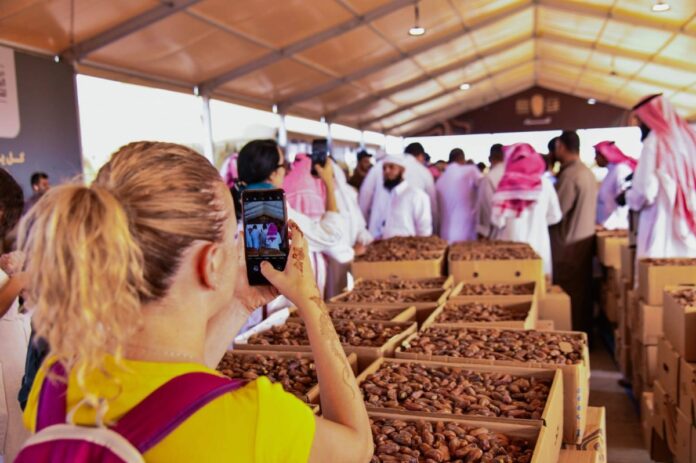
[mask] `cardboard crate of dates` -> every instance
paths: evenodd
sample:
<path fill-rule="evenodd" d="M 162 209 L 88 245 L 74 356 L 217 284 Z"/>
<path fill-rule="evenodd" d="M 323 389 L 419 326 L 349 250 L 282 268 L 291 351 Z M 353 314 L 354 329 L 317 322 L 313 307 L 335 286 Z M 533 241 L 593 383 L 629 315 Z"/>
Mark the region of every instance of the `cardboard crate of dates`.
<path fill-rule="evenodd" d="M 571 300 L 567 293 L 559 286 L 554 286 L 548 285 L 546 294 L 538 300 L 538 308 L 539 318 L 544 319 L 549 319 L 553 320 L 557 330 L 566 331 L 570 331 L 572 327 Z"/>
<path fill-rule="evenodd" d="M 557 368 L 562 370 L 564 390 L 564 442 L 572 444 L 581 442 L 585 428 L 589 394 L 589 381 L 590 369 L 589 354 L 586 334 L 581 332 L 547 331 L 477 328 L 442 328 L 425 326 L 419 333 L 409 336 L 395 352 L 396 358 L 439 361 L 453 363 L 470 363 L 541 368 Z"/>
<path fill-rule="evenodd" d="M 377 289 L 382 290 L 425 290 L 450 289 L 453 285 L 454 280 L 452 276 L 444 277 L 433 278 L 407 279 L 398 277 L 394 277 L 379 279 L 373 279 L 357 278 L 352 289 L 346 288 L 345 291 L 358 291 L 373 290 Z"/>
<path fill-rule="evenodd" d="M 285 391 L 291 393 L 308 404 L 318 404 L 320 391 L 312 353 L 288 352 L 268 352 L 256 351 L 252 352 L 238 351 L 227 351 L 218 365 L 217 370 L 226 376 L 232 378 L 238 378 L 252 381 L 262 376 L 266 376 L 272 382 L 281 383 Z M 353 354 L 348 354 L 348 361 L 354 373 L 357 373 L 357 356 Z"/>
<path fill-rule="evenodd" d="M 355 353 L 358 358 L 358 365 L 361 370 L 380 357 L 393 355 L 395 348 L 407 337 L 416 332 L 416 324 L 409 322 L 393 322 L 359 321 L 341 319 L 332 321 L 346 353 Z M 284 324 L 271 327 L 265 331 L 254 334 L 247 338 L 237 338 L 234 343 L 235 349 L 295 352 L 309 352 L 311 349 L 304 325 L 299 319 L 287 320 Z"/>
<path fill-rule="evenodd" d="M 696 284 L 696 259 L 684 258 L 675 258 L 671 259 L 640 259 L 638 266 L 639 297 L 647 304 L 652 305 L 663 305 L 663 291 L 665 287 L 677 285 L 692 285 Z"/>
<path fill-rule="evenodd" d="M 407 279 L 420 279 L 437 278 L 443 276 L 444 265 L 447 248 L 447 242 L 436 236 L 428 237 L 398 237 L 377 241 L 369 245 L 365 254 L 357 257 L 351 265 L 351 272 L 355 278 L 372 279 L 383 279 L 396 277 Z"/>
<path fill-rule="evenodd" d="M 544 427 L 538 424 L 524 424 L 501 422 L 475 421 L 453 417 L 443 418 L 421 417 L 416 418 L 406 415 L 369 412 L 375 451 L 370 463 L 413 462 L 476 462 L 495 461 L 538 463 L 550 463 L 558 461 L 560 449 L 555 443 L 557 437 Z M 501 455 L 505 455 L 504 460 L 499 460 Z"/>
<path fill-rule="evenodd" d="M 449 302 L 460 303 L 466 302 L 489 303 L 524 303 L 531 302 L 531 317 L 535 320 L 539 318 L 539 301 L 541 296 L 538 293 L 537 282 L 500 282 L 478 283 L 462 282 L 455 286 L 450 294 Z"/>
<path fill-rule="evenodd" d="M 390 290 L 386 291 L 375 289 L 374 290 L 354 291 L 341 294 L 330 299 L 331 304 L 351 305 L 362 306 L 368 304 L 371 306 L 394 307 L 401 307 L 407 305 L 416 307 L 416 320 L 421 323 L 439 306 L 446 302 L 451 291 L 450 289 L 422 290 Z"/>
<path fill-rule="evenodd" d="M 348 319 L 358 321 L 380 321 L 403 322 L 414 322 L 416 317 L 416 310 L 415 306 L 385 307 L 367 304 L 361 305 L 353 305 L 333 304 L 329 303 L 327 307 L 332 320 Z M 297 307 L 291 307 L 289 311 L 291 318 L 298 318 Z"/>
<path fill-rule="evenodd" d="M 688 362 L 696 362 L 696 343 L 693 342 L 696 337 L 696 286 L 690 285 L 687 286 L 670 286 L 666 287 L 664 293 L 663 322 L 664 336 L 680 356 Z"/>
<path fill-rule="evenodd" d="M 600 263 L 605 266 L 616 269 L 621 269 L 621 247 L 624 245 L 628 246 L 629 242 L 628 234 L 628 230 L 603 230 L 597 232 L 597 253 Z"/>
<path fill-rule="evenodd" d="M 446 419 L 452 416 L 459 416 L 471 420 L 499 421 L 541 424 L 553 435 L 558 437 L 556 444 L 560 445 L 563 426 L 563 389 L 561 372 L 554 369 L 544 369 L 500 367 L 485 365 L 455 365 L 446 363 L 383 358 L 376 361 L 357 377 L 368 410 L 383 413 L 397 413 L 419 417 L 426 416 Z"/>
<path fill-rule="evenodd" d="M 449 274 L 453 276 L 456 282 L 526 282 L 533 281 L 537 283 L 537 290 L 541 294 L 545 293 L 545 279 L 542 260 L 528 244 L 500 241 L 479 241 L 477 242 L 462 242 L 454 244 L 450 247 L 448 261 Z"/>
<path fill-rule="evenodd" d="M 488 327 L 522 329 L 535 329 L 537 321 L 534 301 L 530 298 L 526 301 L 510 302 L 467 302 L 454 299 L 449 301 L 444 305 L 439 307 L 428 317 L 423 325 L 445 327 Z"/>

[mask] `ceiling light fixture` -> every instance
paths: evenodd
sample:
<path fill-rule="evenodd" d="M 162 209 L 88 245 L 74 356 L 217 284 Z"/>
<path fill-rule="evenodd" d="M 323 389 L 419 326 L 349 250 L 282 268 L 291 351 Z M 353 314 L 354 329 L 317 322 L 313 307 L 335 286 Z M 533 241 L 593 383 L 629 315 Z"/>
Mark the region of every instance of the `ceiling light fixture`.
<path fill-rule="evenodd" d="M 469 90 L 471 88 L 471 84 L 467 83 L 464 83 L 459 86 L 460 90 Z"/>
<path fill-rule="evenodd" d="M 597 101 L 597 100 L 593 98 L 589 98 L 587 101 L 587 104 L 591 105 L 595 105 Z"/>
<path fill-rule="evenodd" d="M 278 112 L 278 108 L 277 104 L 273 104 L 272 107 L 272 112 L 275 114 L 279 113 Z"/>
<path fill-rule="evenodd" d="M 652 7 L 652 11 L 655 12 L 665 12 L 670 10 L 671 8 L 669 4 L 666 1 L 662 0 L 656 0 Z"/>
<path fill-rule="evenodd" d="M 414 26 L 409 29 L 408 34 L 415 37 L 424 35 L 426 31 L 425 28 L 421 27 L 419 21 L 419 7 L 417 2 L 414 7 Z"/>

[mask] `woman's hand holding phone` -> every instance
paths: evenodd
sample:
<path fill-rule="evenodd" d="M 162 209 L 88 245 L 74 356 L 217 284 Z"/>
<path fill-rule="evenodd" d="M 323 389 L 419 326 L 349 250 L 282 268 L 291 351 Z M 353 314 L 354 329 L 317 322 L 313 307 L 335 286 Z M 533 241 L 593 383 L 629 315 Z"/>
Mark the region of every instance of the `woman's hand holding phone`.
<path fill-rule="evenodd" d="M 268 262 L 264 261 L 261 265 L 261 273 L 276 289 L 298 307 L 302 316 L 302 307 L 306 307 L 311 301 L 319 295 L 310 262 L 307 242 L 297 224 L 292 221 L 288 221 L 288 232 L 290 240 L 289 254 L 284 272 L 278 271 Z"/>

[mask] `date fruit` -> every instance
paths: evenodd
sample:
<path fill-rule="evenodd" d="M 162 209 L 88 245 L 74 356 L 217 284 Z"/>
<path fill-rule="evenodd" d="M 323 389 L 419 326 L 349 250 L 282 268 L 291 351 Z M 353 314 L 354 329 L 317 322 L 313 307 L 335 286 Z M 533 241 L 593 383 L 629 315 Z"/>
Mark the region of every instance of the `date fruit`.
<path fill-rule="evenodd" d="M 359 281 L 354 287 L 354 291 L 379 290 L 408 290 L 431 289 L 441 289 L 447 279 L 443 278 L 417 279 L 412 280 L 408 279 L 402 279 L 394 277 L 387 279 L 363 280 Z"/>
<path fill-rule="evenodd" d="M 463 296 L 482 295 L 533 295 L 535 291 L 535 283 L 530 283 L 509 284 L 501 283 L 468 283 L 463 285 L 459 295 Z"/>
<path fill-rule="evenodd" d="M 550 390 L 551 381 L 542 378 L 514 376 L 503 372 L 484 372 L 467 370 L 463 368 L 412 363 L 400 363 L 384 362 L 376 372 L 368 376 L 360 385 L 366 405 L 373 407 L 434 413 L 541 420 Z"/>
<path fill-rule="evenodd" d="M 380 240 L 373 243 L 368 246 L 366 252 L 361 256 L 356 257 L 355 261 L 375 262 L 392 261 L 417 260 L 428 260 L 437 259 L 443 256 L 447 248 L 447 241 L 435 236 L 427 237 L 396 237 L 384 240 Z"/>
<path fill-rule="evenodd" d="M 285 391 L 293 394 L 302 400 L 307 400 L 306 394 L 313 387 L 318 384 L 315 365 L 313 359 L 301 356 L 293 357 L 282 357 L 271 354 L 248 354 L 227 352 L 216 369 L 227 377 L 245 379 L 251 381 L 261 376 L 267 376 L 271 382 L 281 383 Z"/>
<path fill-rule="evenodd" d="M 514 310 L 494 303 L 478 303 L 474 302 L 466 303 L 454 303 L 450 302 L 444 306 L 443 311 L 435 318 L 435 323 L 477 322 L 519 321 L 524 321 L 529 313 L 518 310 Z"/>
<path fill-rule="evenodd" d="M 351 291 L 335 301 L 342 303 L 394 303 L 437 302 L 444 292 L 436 290 L 430 291 L 384 291 L 377 288 L 372 290 L 358 291 Z"/>
<path fill-rule="evenodd" d="M 475 242 L 461 242 L 453 244 L 450 248 L 450 260 L 455 261 L 495 260 L 517 260 L 540 259 L 537 253 L 527 243 L 489 241 L 479 241 Z"/>
<path fill-rule="evenodd" d="M 516 438 L 481 427 L 470 427 L 454 422 L 441 421 L 403 420 L 392 418 L 380 418 L 372 417 L 370 421 L 375 451 L 370 463 L 428 463 L 445 462 L 468 463 L 478 462 L 503 463 L 528 463 L 532 460 L 534 444 L 528 440 Z"/>
<path fill-rule="evenodd" d="M 426 329 L 402 347 L 404 352 L 453 357 L 540 363 L 564 365 L 571 365 L 581 363 L 586 342 L 582 335 L 546 331 L 524 330 L 504 330 L 481 328 L 438 328 L 432 327 Z"/>
<path fill-rule="evenodd" d="M 341 319 L 335 319 L 333 323 L 341 343 L 354 346 L 380 347 L 393 337 L 403 332 L 410 324 L 406 323 L 391 325 L 375 321 L 357 321 Z M 247 342 L 253 345 L 274 345 L 307 346 L 309 342 L 304 324 L 296 321 L 289 321 L 282 325 L 275 326 L 268 330 L 251 336 Z"/>

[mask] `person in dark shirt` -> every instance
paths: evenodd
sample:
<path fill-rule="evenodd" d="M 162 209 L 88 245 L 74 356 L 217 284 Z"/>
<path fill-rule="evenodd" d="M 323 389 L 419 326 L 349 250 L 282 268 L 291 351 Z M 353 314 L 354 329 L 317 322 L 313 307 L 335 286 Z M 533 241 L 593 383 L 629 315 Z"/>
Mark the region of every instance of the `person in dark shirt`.
<path fill-rule="evenodd" d="M 372 155 L 366 151 L 362 150 L 357 154 L 358 163 L 355 170 L 348 183 L 355 188 L 359 190 L 367 174 L 372 167 L 372 163 L 371 161 Z"/>

